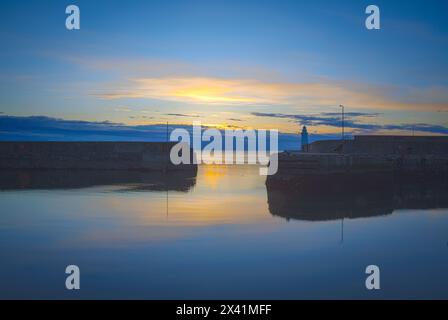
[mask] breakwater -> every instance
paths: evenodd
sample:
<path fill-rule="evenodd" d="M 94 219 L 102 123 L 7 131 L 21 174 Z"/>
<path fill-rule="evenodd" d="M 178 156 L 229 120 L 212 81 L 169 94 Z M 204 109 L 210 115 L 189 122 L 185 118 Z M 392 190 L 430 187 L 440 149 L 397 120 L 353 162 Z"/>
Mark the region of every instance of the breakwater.
<path fill-rule="evenodd" d="M 355 135 L 353 139 L 345 140 L 320 140 L 305 146 L 309 153 L 330 153 L 353 154 L 388 155 L 398 155 L 402 156 L 409 155 L 448 155 L 448 136 L 395 136 Z"/>
<path fill-rule="evenodd" d="M 339 153 L 317 153 L 283 152 L 278 155 L 278 171 L 276 175 L 267 177 L 266 184 L 269 207 L 271 214 L 289 219 L 312 220 L 327 220 L 349 218 L 367 217 L 390 214 L 396 209 L 429 208 L 446 208 L 448 204 L 448 155 L 437 152 L 433 154 L 411 153 L 406 154 L 398 153 L 381 154 L 376 152 L 343 154 Z"/>
<path fill-rule="evenodd" d="M 281 187 L 299 187 L 306 186 L 308 188 L 321 185 L 318 178 L 324 176 L 331 180 L 339 181 L 342 184 L 349 184 L 360 181 L 370 185 L 386 183 L 389 179 L 409 179 L 413 180 L 418 179 L 425 179 L 448 180 L 448 155 L 409 155 L 403 156 L 399 155 L 359 154 L 315 153 L 284 152 L 279 154 L 278 159 L 278 170 L 277 174 L 267 178 L 266 184 Z"/>
<path fill-rule="evenodd" d="M 161 142 L 0 142 L 0 170 L 25 169 L 35 169 L 39 170 L 50 169 L 105 170 L 143 170 L 166 171 L 177 171 L 181 170 L 196 171 L 198 167 L 194 164 L 188 165 L 173 165 L 170 160 L 170 151 L 175 142 L 169 142 L 165 143 Z M 193 155 L 193 151 L 189 154 Z"/>

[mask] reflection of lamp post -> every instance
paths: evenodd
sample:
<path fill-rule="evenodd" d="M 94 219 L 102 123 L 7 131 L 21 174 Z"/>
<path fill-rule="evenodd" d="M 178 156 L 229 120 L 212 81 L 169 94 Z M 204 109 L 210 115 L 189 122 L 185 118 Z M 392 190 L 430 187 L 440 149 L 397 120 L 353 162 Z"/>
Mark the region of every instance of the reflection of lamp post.
<path fill-rule="evenodd" d="M 342 105 L 340 105 L 340 108 L 342 108 L 342 139 L 344 142 L 344 132 L 345 130 L 344 126 L 345 128 L 344 119 L 344 113 L 345 109 L 344 111 L 345 107 Z"/>
<path fill-rule="evenodd" d="M 342 245 L 344 241 L 344 218 L 342 218 L 341 223 L 341 239 L 340 244 Z"/>

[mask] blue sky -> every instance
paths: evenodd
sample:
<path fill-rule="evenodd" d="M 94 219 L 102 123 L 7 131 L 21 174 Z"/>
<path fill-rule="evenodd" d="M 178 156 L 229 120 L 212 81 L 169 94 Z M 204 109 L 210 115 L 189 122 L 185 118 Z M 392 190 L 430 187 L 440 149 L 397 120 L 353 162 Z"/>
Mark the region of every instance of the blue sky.
<path fill-rule="evenodd" d="M 154 125 L 167 122 L 187 125 L 200 119 L 206 125 L 275 129 L 288 133 L 299 131 L 300 125 L 307 124 L 312 134 L 331 135 L 339 131 L 338 124 L 329 114 L 339 112 L 338 104 L 344 104 L 348 112 L 359 114 L 349 130 L 355 133 L 369 132 L 407 134 L 412 127 L 420 134 L 446 134 L 448 105 L 448 61 L 445 56 L 448 48 L 448 4 L 444 1 L 137 1 L 56 1 L 2 1 L 0 16 L 1 32 L 0 116 L 44 116 L 62 119 L 96 122 L 109 121 L 131 126 Z M 377 4 L 381 11 L 381 30 L 368 31 L 364 26 L 365 9 L 368 4 Z M 65 7 L 70 4 L 79 5 L 81 12 L 81 30 L 69 31 L 65 28 Z"/>

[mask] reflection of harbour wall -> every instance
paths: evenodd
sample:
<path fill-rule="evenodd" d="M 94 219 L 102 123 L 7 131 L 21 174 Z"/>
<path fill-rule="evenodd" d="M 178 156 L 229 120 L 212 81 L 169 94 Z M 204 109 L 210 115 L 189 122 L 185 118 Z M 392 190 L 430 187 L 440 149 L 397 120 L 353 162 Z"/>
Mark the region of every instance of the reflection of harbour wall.
<path fill-rule="evenodd" d="M 59 189 L 70 189 L 85 188 L 99 186 L 119 186 L 121 191 L 169 191 L 188 192 L 196 183 L 196 172 L 192 170 L 187 170 L 172 172 L 160 172 L 136 170 L 84 170 L 70 169 L 56 170 L 53 169 L 49 170 L 0 170 L 0 190 L 23 190 L 42 189 L 46 190 Z"/>
<path fill-rule="evenodd" d="M 103 170 L 197 170 L 196 165 L 182 165 L 176 166 L 172 165 L 169 156 L 170 150 L 174 143 L 152 142 L 0 142 L 0 169 L 78 169 Z"/>
<path fill-rule="evenodd" d="M 286 219 L 294 219 L 310 221 L 318 221 L 333 220 L 345 218 L 353 218 L 370 217 L 390 214 L 394 211 L 393 200 L 393 191 L 392 184 L 383 176 L 375 179 L 370 184 L 350 176 L 345 178 L 332 175 L 328 176 L 322 175 L 318 177 L 304 177 L 299 185 L 289 185 L 289 188 L 279 188 L 274 184 L 267 184 L 267 196 L 270 214 L 282 217 Z M 369 178 L 375 178 L 374 175 Z"/>
<path fill-rule="evenodd" d="M 448 186 L 447 181 L 426 179 L 422 180 L 414 180 L 408 179 L 404 181 L 395 179 L 387 175 L 367 174 L 366 176 L 356 175 L 335 175 L 303 176 L 299 179 L 295 180 L 296 184 L 289 183 L 287 188 L 280 188 L 274 183 L 267 184 L 267 194 L 269 209 L 272 215 L 278 216 L 288 219 L 315 221 L 332 220 L 346 218 L 350 219 L 385 215 L 390 214 L 397 209 L 421 209 L 448 208 Z"/>

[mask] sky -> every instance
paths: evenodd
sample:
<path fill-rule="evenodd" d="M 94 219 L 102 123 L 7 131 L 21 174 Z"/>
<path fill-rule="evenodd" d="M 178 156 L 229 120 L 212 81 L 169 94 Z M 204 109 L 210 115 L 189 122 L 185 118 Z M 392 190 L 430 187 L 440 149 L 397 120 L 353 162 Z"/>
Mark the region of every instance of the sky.
<path fill-rule="evenodd" d="M 311 135 L 328 136 L 340 134 L 340 104 L 345 106 L 347 132 L 354 134 L 448 134 L 448 21 L 448 3 L 444 1 L 381 1 L 377 0 L 307 1 L 258 0 L 222 1 L 145 1 L 127 0 L 65 1 L 61 0 L 15 1 L 5 0 L 0 4 L 0 69 L 0 124 L 8 125 L 8 132 L 0 127 L 0 135 L 14 136 L 14 123 L 28 124 L 28 131 L 43 121 L 48 125 L 68 129 L 75 123 L 91 128 L 100 124 L 132 129 L 152 126 L 157 129 L 159 124 L 190 125 L 195 121 L 220 128 L 235 128 L 276 129 L 285 134 L 297 133 L 306 124 Z M 65 26 L 65 7 L 71 4 L 79 6 L 81 13 L 81 29 L 69 31 Z M 365 9 L 370 4 L 378 5 L 381 13 L 381 30 L 366 30 L 364 23 L 366 18 Z"/>

